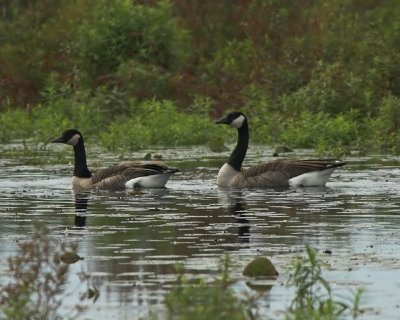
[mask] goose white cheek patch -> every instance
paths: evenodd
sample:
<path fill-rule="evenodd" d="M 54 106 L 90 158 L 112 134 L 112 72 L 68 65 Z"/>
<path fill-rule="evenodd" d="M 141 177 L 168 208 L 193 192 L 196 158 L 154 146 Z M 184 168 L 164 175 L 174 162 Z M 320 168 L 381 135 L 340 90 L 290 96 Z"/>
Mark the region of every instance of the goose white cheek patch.
<path fill-rule="evenodd" d="M 65 143 L 73 146 L 77 145 L 78 141 L 79 143 L 80 135 L 78 134 L 76 134 Z"/>
<path fill-rule="evenodd" d="M 238 129 L 242 126 L 245 119 L 246 118 L 242 115 L 239 116 L 239 117 L 232 121 L 231 126 L 237 129 Z"/>

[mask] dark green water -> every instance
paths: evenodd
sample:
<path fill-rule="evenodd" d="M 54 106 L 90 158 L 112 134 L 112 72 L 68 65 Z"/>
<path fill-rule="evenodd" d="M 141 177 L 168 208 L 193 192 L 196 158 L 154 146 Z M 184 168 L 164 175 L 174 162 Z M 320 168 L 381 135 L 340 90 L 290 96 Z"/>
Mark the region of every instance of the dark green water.
<path fill-rule="evenodd" d="M 222 191 L 215 186 L 216 173 L 228 154 L 215 154 L 203 148 L 180 148 L 182 149 L 152 150 L 163 155 L 170 165 L 180 167 L 182 171 L 171 179 L 164 190 L 74 193 L 71 187 L 72 166 L 54 164 L 22 165 L 24 159 L 0 159 L 0 237 L 2 244 L 0 251 L 1 270 L 5 270 L 4 264 L 7 257 L 15 253 L 17 240 L 26 239 L 33 229 L 33 220 L 45 221 L 53 236 L 61 241 L 79 243 L 79 254 L 85 258 L 73 265 L 70 286 L 75 288 L 80 280 L 74 274 L 83 269 L 92 276 L 92 282 L 100 291 L 100 297 L 96 304 L 91 304 L 83 319 L 136 319 L 147 314 L 149 310 L 162 310 L 163 297 L 176 278 L 173 265 L 183 262 L 187 276 L 211 279 L 217 274 L 220 257 L 228 253 L 235 262 L 232 275 L 237 281 L 233 287 L 239 292 L 250 291 L 249 280 L 241 275 L 244 265 L 257 255 L 268 256 L 280 272 L 278 279 L 267 283 L 269 287 L 260 303 L 261 313 L 273 320 L 282 318 L 282 312 L 290 303 L 293 292 L 284 286 L 288 276 L 288 267 L 295 257 L 304 254 L 305 243 L 317 248 L 329 267 L 325 273 L 335 290 L 347 294 L 360 286 L 366 289 L 362 306 L 368 307 L 362 319 L 398 319 L 400 312 L 398 293 L 400 289 L 400 174 L 398 158 L 348 158 L 348 165 L 336 171 L 325 188 L 303 188 L 280 191 L 268 190 Z M 258 147 L 256 153 L 250 152 L 246 165 L 270 159 L 270 148 Z M 94 162 L 107 164 L 114 162 L 110 154 L 100 155 L 94 150 L 88 154 Z M 142 158 L 146 152 L 131 154 L 131 158 Z M 67 296 L 64 303 L 73 305 L 75 299 Z M 322 254 L 329 249 L 333 254 Z"/>

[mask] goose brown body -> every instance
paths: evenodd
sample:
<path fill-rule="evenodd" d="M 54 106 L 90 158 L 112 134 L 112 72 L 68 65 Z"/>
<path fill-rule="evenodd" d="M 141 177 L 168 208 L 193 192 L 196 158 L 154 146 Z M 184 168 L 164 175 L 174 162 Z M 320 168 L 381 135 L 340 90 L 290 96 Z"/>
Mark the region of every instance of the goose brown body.
<path fill-rule="evenodd" d="M 292 185 L 299 186 L 315 186 L 324 185 L 334 170 L 338 167 L 342 166 L 346 163 L 335 159 L 309 159 L 305 160 L 285 159 L 279 159 L 259 164 L 242 170 L 242 163 L 247 152 L 249 136 L 247 119 L 243 113 L 239 112 L 234 112 L 215 122 L 218 124 L 226 124 L 238 129 L 238 140 L 236 146 L 228 160 L 221 168 L 217 177 L 217 184 L 222 187 L 245 188 L 264 188 L 287 187 Z"/>
<path fill-rule="evenodd" d="M 165 163 L 161 161 L 125 161 L 94 173 L 92 177 L 92 182 L 93 186 L 99 188 L 112 189 L 125 188 L 128 181 L 149 176 L 162 175 L 171 175 L 179 170 L 175 169 L 169 169 Z M 140 183 L 136 186 L 140 188 Z"/>
<path fill-rule="evenodd" d="M 345 163 L 332 160 L 324 160 L 326 159 L 316 160 L 313 159 L 307 160 L 278 159 L 247 168 L 239 172 L 234 173 L 229 185 L 225 185 L 223 181 L 219 181 L 218 185 L 236 188 L 264 188 L 287 187 L 291 185 L 290 180 L 294 178 L 310 172 L 320 171 L 332 169 L 344 165 Z"/>
<path fill-rule="evenodd" d="M 80 132 L 75 129 L 69 129 L 63 133 L 63 135 L 51 142 L 62 143 L 73 145 L 74 149 L 75 162 L 74 167 L 74 175 L 72 181 L 73 186 L 85 189 L 95 188 L 108 189 L 117 189 L 143 187 L 148 188 L 155 188 L 164 187 L 168 179 L 179 169 L 169 168 L 163 161 L 124 161 L 93 173 L 87 168 L 85 148 L 83 138 Z"/>

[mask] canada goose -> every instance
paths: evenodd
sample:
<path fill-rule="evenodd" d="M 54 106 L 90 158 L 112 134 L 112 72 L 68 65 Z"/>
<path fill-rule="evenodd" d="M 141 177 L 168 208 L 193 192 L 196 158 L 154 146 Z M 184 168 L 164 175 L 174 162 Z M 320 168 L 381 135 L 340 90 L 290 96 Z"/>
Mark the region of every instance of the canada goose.
<path fill-rule="evenodd" d="M 163 188 L 168 180 L 179 169 L 169 169 L 163 161 L 126 161 L 109 167 L 92 174 L 87 165 L 83 135 L 76 129 L 67 129 L 60 137 L 50 142 L 68 144 L 74 146 L 74 156 L 75 160 L 74 169 L 74 174 L 72 182 L 73 186 L 85 189 L 95 188 L 112 189 L 135 188 L 139 187 L 148 188 Z"/>
<path fill-rule="evenodd" d="M 327 159 L 296 160 L 288 159 L 279 159 L 253 166 L 242 171 L 242 164 L 248 148 L 249 134 L 247 118 L 242 112 L 233 112 L 214 122 L 217 124 L 225 124 L 237 129 L 238 133 L 237 145 L 230 156 L 228 160 L 220 169 L 217 178 L 217 184 L 222 187 L 245 188 L 251 188 L 262 187 L 267 188 L 297 186 L 323 186 L 336 168 L 344 165 L 346 163 L 337 160 Z"/>

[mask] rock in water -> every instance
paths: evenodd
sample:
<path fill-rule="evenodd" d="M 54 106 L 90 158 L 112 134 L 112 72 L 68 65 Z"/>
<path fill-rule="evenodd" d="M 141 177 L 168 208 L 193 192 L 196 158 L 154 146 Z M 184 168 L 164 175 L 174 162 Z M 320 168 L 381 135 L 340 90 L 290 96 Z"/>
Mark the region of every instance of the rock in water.
<path fill-rule="evenodd" d="M 60 256 L 60 260 L 65 263 L 68 264 L 72 264 L 82 259 L 84 259 L 74 252 L 65 252 Z"/>
<path fill-rule="evenodd" d="M 279 274 L 275 267 L 269 259 L 264 257 L 258 257 L 254 259 L 249 263 L 248 263 L 243 272 L 243 275 L 253 277 L 257 277 L 278 276 Z"/>

